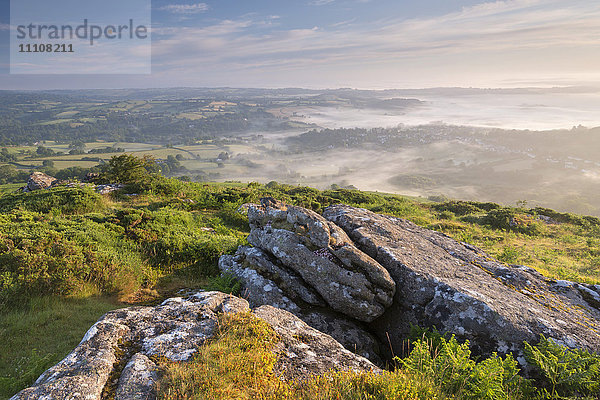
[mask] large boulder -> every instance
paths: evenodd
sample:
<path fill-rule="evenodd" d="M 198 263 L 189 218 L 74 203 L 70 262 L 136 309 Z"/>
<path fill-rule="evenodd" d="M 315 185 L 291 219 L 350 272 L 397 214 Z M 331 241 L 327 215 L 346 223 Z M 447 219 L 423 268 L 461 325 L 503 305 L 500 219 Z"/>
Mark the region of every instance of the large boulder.
<path fill-rule="evenodd" d="M 391 305 L 395 289 L 395 284 L 387 270 L 376 261 L 355 247 L 344 231 L 315 212 L 299 207 L 289 206 L 271 199 L 263 199 L 260 205 L 249 205 L 248 212 L 251 230 L 247 242 L 274 257 L 280 265 L 295 272 L 308 286 L 314 289 L 328 306 L 334 310 L 360 321 L 369 322 L 382 315 L 386 308 Z"/>
<path fill-rule="evenodd" d="M 259 249 L 244 246 L 240 246 L 235 255 L 223 255 L 219 261 L 219 267 L 222 273 L 235 276 L 243 285 L 242 297 L 246 299 L 252 308 L 258 307 L 262 305 L 270 305 L 291 312 L 312 327 L 331 336 L 348 350 L 365 357 L 375 363 L 381 364 L 379 345 L 377 340 L 366 329 L 361 323 L 328 308 L 320 295 L 292 270 L 280 265 L 276 259 Z"/>
<path fill-rule="evenodd" d="M 99 400 L 114 395 L 115 399 L 155 399 L 156 365 L 152 360 L 153 356 L 160 356 L 175 361 L 187 361 L 194 355 L 199 347 L 217 331 L 219 313 L 235 313 L 249 311 L 248 301 L 218 292 L 199 292 L 184 298 L 171 298 L 156 307 L 135 307 L 109 312 L 90 328 L 78 346 L 65 358 L 42 374 L 33 386 L 16 394 L 11 400 L 38 399 L 78 399 Z M 321 374 L 330 370 L 380 371 L 379 369 L 363 357 L 351 353 L 330 337 L 310 327 L 289 312 L 268 306 L 255 309 L 254 314 L 272 326 L 281 339 L 275 350 L 278 356 L 276 371 L 281 373 L 282 379 L 304 379 L 314 374 Z"/>
<path fill-rule="evenodd" d="M 30 176 L 26 185 L 22 189 L 23 192 L 29 192 L 37 190 L 47 189 L 53 186 L 58 183 L 57 179 L 44 173 L 40 172 L 33 172 Z"/>
<path fill-rule="evenodd" d="M 411 324 L 423 327 L 435 327 L 440 330 L 455 333 L 460 338 L 469 340 L 475 353 L 482 354 L 515 352 L 521 362 L 523 341 L 536 342 L 541 333 L 566 346 L 582 348 L 596 352 L 600 352 L 600 287 L 596 286 L 548 280 L 532 269 L 522 266 L 509 266 L 493 259 L 480 249 L 454 240 L 443 234 L 420 227 L 408 221 L 342 205 L 326 208 L 323 214 L 326 219 L 342 227 L 359 248 L 376 260 L 388 270 L 397 286 L 393 304 L 383 315 L 371 323 L 373 330 L 385 344 L 390 340 L 395 354 L 401 354 L 403 341 L 408 337 Z"/>

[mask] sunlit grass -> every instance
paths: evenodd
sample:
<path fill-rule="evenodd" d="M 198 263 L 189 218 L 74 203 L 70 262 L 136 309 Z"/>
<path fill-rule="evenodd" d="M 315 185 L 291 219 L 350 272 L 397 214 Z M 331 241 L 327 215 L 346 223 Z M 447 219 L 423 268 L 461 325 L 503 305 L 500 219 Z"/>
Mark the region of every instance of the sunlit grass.
<path fill-rule="evenodd" d="M 113 298 L 93 296 L 79 299 L 63 299 L 55 297 L 46 297 L 33 299 L 27 309 L 20 309 L 0 314 L 0 399 L 7 399 L 17 391 L 31 384 L 43 371 L 63 358 L 77 345 L 87 330 L 102 314 L 122 306 Z"/>

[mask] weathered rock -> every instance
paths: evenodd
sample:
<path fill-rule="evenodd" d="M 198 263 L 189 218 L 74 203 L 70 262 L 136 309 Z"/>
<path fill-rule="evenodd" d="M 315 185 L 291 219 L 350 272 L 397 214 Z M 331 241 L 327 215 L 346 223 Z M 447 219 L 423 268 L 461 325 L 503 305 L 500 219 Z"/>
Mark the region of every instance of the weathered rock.
<path fill-rule="evenodd" d="M 234 256 L 223 256 L 219 261 L 219 267 L 222 272 L 237 276 L 248 290 L 248 295 L 244 297 L 249 299 L 250 303 L 255 306 L 267 304 L 290 311 L 294 310 L 294 305 L 288 305 L 291 301 L 295 303 L 304 303 L 319 306 L 325 306 L 324 300 L 313 288 L 306 284 L 296 272 L 282 265 L 263 251 L 257 248 L 241 246 Z M 274 284 L 277 290 L 272 290 Z"/>
<path fill-rule="evenodd" d="M 289 311 L 314 328 L 331 336 L 347 349 L 368 359 L 377 364 L 381 364 L 379 346 L 377 340 L 356 322 L 341 314 L 326 308 L 319 295 L 292 271 L 280 265 L 260 249 L 241 246 L 234 256 L 228 255 L 222 256 L 219 261 L 219 267 L 222 273 L 234 275 L 243 285 L 242 297 L 246 299 L 252 308 L 264 305 L 269 305 Z"/>
<path fill-rule="evenodd" d="M 109 312 L 90 328 L 78 346 L 64 359 L 41 375 L 34 386 L 20 392 L 12 399 L 39 399 L 45 397 L 59 399 L 100 399 L 104 389 L 121 352 L 127 354 L 132 347 L 144 356 L 163 356 L 175 361 L 184 361 L 189 359 L 206 339 L 212 337 L 217 324 L 217 314 L 221 312 L 238 312 L 248 310 L 248 303 L 242 299 L 216 292 L 202 292 L 188 298 L 172 298 L 157 307 L 135 307 Z"/>
<path fill-rule="evenodd" d="M 314 328 L 331 336 L 348 350 L 365 357 L 376 364 L 381 364 L 380 352 L 377 340 L 360 325 L 360 323 L 332 310 L 327 309 L 317 293 L 309 287 L 293 272 L 279 265 L 260 249 L 241 246 L 234 256 L 228 255 L 222 256 L 219 261 L 219 267 L 222 273 L 234 275 L 243 285 L 242 297 L 247 300 L 252 308 L 264 305 L 270 305 L 291 312 Z M 276 282 L 270 278 L 277 279 Z"/>
<path fill-rule="evenodd" d="M 23 192 L 29 192 L 37 190 L 46 189 L 50 188 L 58 182 L 57 179 L 44 173 L 40 172 L 33 172 L 30 176 L 28 181 L 26 185 L 22 189 Z"/>
<path fill-rule="evenodd" d="M 121 374 L 115 396 L 115 400 L 144 400 L 156 398 L 155 385 L 158 379 L 157 365 L 144 355 L 140 353 L 136 353 L 131 359 L 125 367 Z"/>
<path fill-rule="evenodd" d="M 278 357 L 275 372 L 290 380 L 302 381 L 313 375 L 322 374 L 331 370 L 351 370 L 359 372 L 377 372 L 381 370 L 366 359 L 347 350 L 332 338 L 311 327 L 289 312 L 269 306 L 261 306 L 252 313 L 265 321 L 272 327 L 279 336 L 281 341 L 274 350 Z"/>
<path fill-rule="evenodd" d="M 240 263 L 239 256 L 224 255 L 219 260 L 219 268 L 222 273 L 232 275 L 241 282 L 243 287 L 241 295 L 253 306 L 270 305 L 292 312 L 299 312 L 299 307 L 289 298 L 285 294 L 274 282 L 262 276 L 254 269 L 245 267 Z"/>
<path fill-rule="evenodd" d="M 596 352 L 600 352 L 600 311 L 596 302 L 600 297 L 597 287 L 549 281 L 533 270 L 522 266 L 509 266 L 492 259 L 481 250 L 467 244 L 458 242 L 440 233 L 425 229 L 407 221 L 347 206 L 331 206 L 324 211 L 325 218 L 341 226 L 361 249 L 387 268 L 398 287 L 393 304 L 382 316 L 371 324 L 383 342 L 389 335 L 396 354 L 400 354 L 403 340 L 407 337 L 411 324 L 426 327 L 436 326 L 440 330 L 451 332 L 464 339 L 469 339 L 475 352 L 481 354 L 489 354 L 495 351 L 502 353 L 513 351 L 520 353 L 523 341 L 536 342 L 538 335 L 542 334 L 568 346 L 583 348 Z"/>
<path fill-rule="evenodd" d="M 348 350 L 354 353 L 362 356 L 377 365 L 383 365 L 384 363 L 381 357 L 382 352 L 378 341 L 372 334 L 368 332 L 366 327 L 359 322 L 350 319 L 333 311 L 320 308 L 315 308 L 300 311 L 297 316 L 302 320 L 312 327 L 330 336 L 337 341 Z"/>
<path fill-rule="evenodd" d="M 97 185 L 95 191 L 100 194 L 109 194 L 123 188 L 125 186 L 122 184 L 104 184 L 100 185 Z"/>
<path fill-rule="evenodd" d="M 356 248 L 343 230 L 312 211 L 300 207 L 288 206 L 270 199 L 263 199 L 262 205 L 251 205 L 248 209 L 251 232 L 248 238 L 249 243 L 274 256 L 280 264 L 296 272 L 308 286 L 314 288 L 330 308 L 361 321 L 369 322 L 380 316 L 391 303 L 395 289 L 395 284 L 386 269 L 370 257 Z"/>
<path fill-rule="evenodd" d="M 248 303 L 243 299 L 217 292 L 200 292 L 185 298 L 172 298 L 155 307 L 135 307 L 109 312 L 90 328 L 81 342 L 66 358 L 42 374 L 35 384 L 13 396 L 12 400 L 31 399 L 75 399 L 98 400 L 102 398 L 102 393 L 115 381 L 115 399 L 155 399 L 154 384 L 157 377 L 156 366 L 149 356 L 160 356 L 176 361 L 188 361 L 203 343 L 214 335 L 217 327 L 219 313 L 233 313 L 249 311 Z M 280 358 L 276 368 L 287 379 L 304 378 L 312 374 L 324 373 L 330 369 L 355 369 L 361 371 L 379 371 L 376 367 L 364 358 L 349 352 L 329 336 L 309 327 L 291 313 L 269 307 L 261 307 L 254 313 L 275 328 L 282 340 L 276 347 Z M 119 375 L 118 365 L 126 365 Z M 129 359 L 121 359 L 123 353 Z M 290 370 L 291 366 L 298 370 Z"/>

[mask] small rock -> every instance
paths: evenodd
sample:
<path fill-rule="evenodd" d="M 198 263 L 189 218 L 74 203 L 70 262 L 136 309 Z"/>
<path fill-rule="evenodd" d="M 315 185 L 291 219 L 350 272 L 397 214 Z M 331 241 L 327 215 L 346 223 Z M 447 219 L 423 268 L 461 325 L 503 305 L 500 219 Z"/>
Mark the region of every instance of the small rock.
<path fill-rule="evenodd" d="M 22 189 L 23 192 L 31 192 L 31 191 L 47 189 L 52 187 L 58 183 L 57 179 L 44 173 L 40 172 L 33 172 L 30 176 L 26 186 L 25 185 Z"/>

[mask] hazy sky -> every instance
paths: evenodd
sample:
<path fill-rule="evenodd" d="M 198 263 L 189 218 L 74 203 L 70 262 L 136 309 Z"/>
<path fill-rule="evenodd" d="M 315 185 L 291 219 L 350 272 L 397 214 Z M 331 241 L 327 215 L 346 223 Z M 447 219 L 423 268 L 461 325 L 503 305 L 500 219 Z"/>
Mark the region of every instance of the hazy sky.
<path fill-rule="evenodd" d="M 581 85 L 600 85 L 600 2 L 593 0 L 509 0 L 504 1 L 450 0 L 209 0 L 202 2 L 178 0 L 156 0 L 152 2 L 153 33 L 152 60 L 152 76 L 33 75 L 8 75 L 7 70 L 8 60 L 9 0 L 2 0 L 0 19 L 0 61 L 4 68 L 0 77 L 0 89 L 93 88 L 201 86 L 334 88 L 339 87 L 374 88 L 408 88 L 450 86 L 477 87 L 507 87 Z"/>

